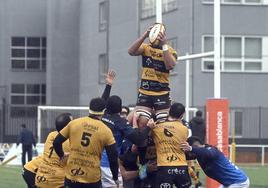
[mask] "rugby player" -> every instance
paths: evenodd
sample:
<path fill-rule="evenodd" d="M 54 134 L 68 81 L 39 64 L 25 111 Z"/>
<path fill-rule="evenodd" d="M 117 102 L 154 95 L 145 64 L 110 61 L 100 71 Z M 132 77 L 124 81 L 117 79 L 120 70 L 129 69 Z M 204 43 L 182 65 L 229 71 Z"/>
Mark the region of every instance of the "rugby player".
<path fill-rule="evenodd" d="M 165 33 L 159 33 L 158 38 L 156 38 L 160 41 L 157 46 L 150 44 L 144 43 L 144 41 L 149 35 L 152 26 L 146 30 L 142 36 L 141 36 L 129 47 L 128 52 L 132 56 L 142 56 L 142 68 L 141 83 L 140 87 L 136 106 L 135 111 L 143 116 L 140 121 L 141 125 L 145 126 L 150 118 L 153 110 L 154 110 L 157 120 L 162 120 L 167 118 L 168 114 L 168 110 L 170 106 L 170 98 L 169 94 L 170 90 L 169 85 L 169 74 L 170 70 L 174 68 L 176 62 L 177 56 L 177 52 L 171 47 L 167 43 L 167 38 Z"/>
<path fill-rule="evenodd" d="M 190 137 L 187 142 L 185 142 L 180 145 L 181 149 L 186 152 L 190 152 L 191 158 L 196 158 L 199 164 L 207 176 L 217 181 L 222 184 L 221 188 L 249 188 L 250 183 L 249 179 L 243 171 L 233 164 L 225 157 L 223 153 L 219 151 L 216 147 L 203 143 L 198 137 Z"/>
<path fill-rule="evenodd" d="M 36 188 L 35 184 L 35 180 L 36 174 L 38 170 L 39 165 L 42 160 L 42 155 L 38 156 L 25 164 L 24 166 L 22 175 L 24 180 L 26 183 L 28 188 Z"/>
<path fill-rule="evenodd" d="M 36 175 L 35 182 L 37 187 L 42 188 L 62 188 L 64 184 L 65 172 L 66 162 L 60 161 L 60 159 L 56 153 L 55 152 L 53 146 L 53 142 L 58 134 L 73 118 L 71 114 L 69 113 L 64 113 L 57 116 L 55 123 L 56 129 L 57 130 L 50 133 L 49 134 L 44 145 L 43 160 L 40 161 L 39 165 L 39 169 Z M 68 153 L 70 150 L 69 146 L 69 142 L 67 139 L 63 144 L 63 148 L 64 152 Z"/>
<path fill-rule="evenodd" d="M 122 110 L 122 101 L 120 97 L 115 95 L 110 97 L 109 97 L 106 103 L 106 109 L 104 114 L 102 118 L 101 117 L 102 122 L 106 124 L 111 130 L 116 141 L 117 151 L 119 155 L 120 151 L 121 153 L 123 140 L 126 139 L 130 141 L 134 144 L 139 145 L 143 144 L 146 139 L 147 138 L 150 131 L 150 127 L 146 127 L 143 129 L 136 129 L 132 127 L 137 127 L 136 122 L 137 122 L 137 118 L 136 114 L 134 115 L 133 122 L 133 126 L 124 118 L 120 117 L 120 114 Z M 102 186 L 103 188 L 107 188 L 116 187 L 116 185 L 112 178 L 112 176 L 111 172 L 109 168 L 110 166 L 108 158 L 107 153 L 105 150 L 102 155 L 101 163 L 102 181 Z M 123 183 L 121 174 L 119 174 L 119 183 L 122 188 L 123 184 Z"/>
<path fill-rule="evenodd" d="M 116 185 L 118 185 L 118 171 L 119 167 L 118 162 L 118 155 L 115 140 L 111 131 L 102 121 L 100 121 L 105 109 L 105 100 L 101 98 L 95 98 L 90 101 L 90 105 L 89 116 L 84 117 L 76 119 L 72 121 L 63 129 L 59 133 L 53 143 L 55 151 L 61 159 L 64 159 L 64 153 L 62 148 L 62 144 L 65 140 L 69 139 L 70 145 L 70 151 L 66 168 L 65 175 L 65 187 L 72 188 L 97 188 L 101 187 L 101 177 L 100 162 L 102 153 L 105 148 L 109 162 L 112 175 L 112 178 Z"/>
<path fill-rule="evenodd" d="M 152 136 L 156 147 L 157 157 L 157 167 L 156 185 L 153 187 L 159 188 L 176 186 L 182 188 L 187 188 L 191 186 L 191 180 L 188 171 L 188 167 L 185 154 L 183 150 L 178 147 L 181 143 L 186 142 L 189 134 L 188 127 L 184 126 L 181 119 L 185 112 L 185 108 L 182 104 L 178 103 L 172 104 L 170 109 L 168 118 L 165 122 L 161 122 L 156 124 L 153 119 L 149 119 L 148 126 L 152 127 Z"/>

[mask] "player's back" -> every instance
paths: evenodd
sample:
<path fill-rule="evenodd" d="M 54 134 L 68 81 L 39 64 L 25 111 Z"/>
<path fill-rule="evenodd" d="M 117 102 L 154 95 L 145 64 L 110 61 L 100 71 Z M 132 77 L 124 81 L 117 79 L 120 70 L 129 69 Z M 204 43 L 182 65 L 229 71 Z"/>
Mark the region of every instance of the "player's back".
<path fill-rule="evenodd" d="M 39 187 L 46 188 L 53 187 L 57 188 L 58 187 L 62 187 L 64 183 L 65 172 L 66 162 L 61 162 L 53 147 L 53 142 L 58 134 L 58 131 L 54 131 L 49 134 L 47 138 L 44 146 L 43 159 L 39 166 L 39 168 L 36 177 L 36 185 Z M 70 151 L 69 146 L 69 142 L 70 141 L 66 140 L 63 145 L 63 150 L 68 153 Z"/>
<path fill-rule="evenodd" d="M 245 173 L 226 158 L 223 153 L 216 148 L 208 145 L 204 148 L 208 150 L 214 150 L 212 151 L 216 154 L 213 158 L 209 158 L 199 157 L 197 159 L 202 168 L 206 175 L 216 180 L 226 186 L 228 186 L 232 184 L 244 182 L 248 179 Z"/>
<path fill-rule="evenodd" d="M 81 117 L 83 118 L 76 119 L 70 122 L 67 127 L 68 128 L 70 145 L 70 153 L 67 165 L 66 176 L 68 179 L 82 183 L 87 183 L 96 182 L 100 180 L 101 173 L 100 172 L 100 161 L 104 146 L 114 144 L 114 139 L 110 129 L 103 123 L 100 120 L 89 117 Z"/>
<path fill-rule="evenodd" d="M 157 156 L 157 166 L 187 166 L 186 158 L 184 152 L 178 147 L 181 143 L 186 141 L 188 136 L 188 128 L 183 125 L 178 121 L 165 121 L 165 122 L 157 124 L 155 128 L 153 130 L 153 138 L 156 146 Z"/>

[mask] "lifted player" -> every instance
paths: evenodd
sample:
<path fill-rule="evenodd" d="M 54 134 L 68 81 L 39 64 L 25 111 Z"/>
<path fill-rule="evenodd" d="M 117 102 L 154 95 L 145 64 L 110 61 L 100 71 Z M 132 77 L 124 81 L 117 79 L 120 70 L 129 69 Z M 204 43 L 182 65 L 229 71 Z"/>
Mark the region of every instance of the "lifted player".
<path fill-rule="evenodd" d="M 54 151 L 53 146 L 53 142 L 58 134 L 73 118 L 71 114 L 69 113 L 64 113 L 58 116 L 57 117 L 55 123 L 56 127 L 56 131 L 51 132 L 48 136 L 45 143 L 44 147 L 43 158 L 39 165 L 39 169 L 36 175 L 35 182 L 37 187 L 42 188 L 62 188 L 64 184 L 65 172 L 66 162 L 60 161 L 60 159 L 56 153 Z M 64 141 L 63 148 L 64 152 L 68 153 L 70 149 L 69 146 L 69 142 L 68 139 L 65 143 Z"/>
<path fill-rule="evenodd" d="M 141 123 L 144 127 L 148 121 L 151 117 L 151 114 L 154 109 L 157 120 L 162 120 L 167 118 L 168 110 L 170 106 L 169 85 L 169 71 L 174 68 L 176 62 L 177 56 L 176 51 L 167 45 L 167 38 L 165 32 L 163 33 L 160 32 L 157 39 L 161 42 L 157 45 L 143 43 L 145 39 L 149 36 L 150 31 L 153 25 L 146 30 L 143 35 L 136 40 L 130 47 L 127 52 L 132 56 L 142 56 L 142 70 L 141 83 L 140 87 L 136 106 L 135 110 L 142 116 Z"/>

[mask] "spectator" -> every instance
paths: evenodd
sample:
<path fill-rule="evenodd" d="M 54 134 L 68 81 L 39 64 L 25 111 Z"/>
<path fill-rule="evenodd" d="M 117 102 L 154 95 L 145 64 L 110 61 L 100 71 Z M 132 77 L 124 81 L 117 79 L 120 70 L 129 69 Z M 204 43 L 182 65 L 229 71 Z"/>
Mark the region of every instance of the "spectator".
<path fill-rule="evenodd" d="M 192 131 L 192 136 L 194 136 L 200 138 L 203 143 L 205 142 L 206 134 L 206 127 L 204 119 L 202 117 L 202 112 L 198 110 L 196 113 L 196 115 L 190 122 L 190 127 Z"/>
<path fill-rule="evenodd" d="M 27 129 L 25 124 L 23 124 L 21 125 L 22 129 L 18 137 L 17 142 L 17 148 L 20 143 L 22 144 L 22 165 L 24 166 L 26 162 L 25 156 L 27 152 L 28 160 L 29 161 L 33 160 L 32 159 L 32 144 L 35 148 L 36 147 L 36 143 L 32 132 L 28 129 Z"/>

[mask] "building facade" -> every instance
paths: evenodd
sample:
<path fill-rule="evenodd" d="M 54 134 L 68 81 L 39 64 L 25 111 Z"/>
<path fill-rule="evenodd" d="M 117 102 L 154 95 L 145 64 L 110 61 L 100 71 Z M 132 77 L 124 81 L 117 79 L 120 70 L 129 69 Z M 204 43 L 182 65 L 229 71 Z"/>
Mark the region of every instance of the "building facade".
<path fill-rule="evenodd" d="M 128 56 L 127 51 L 132 42 L 140 36 L 149 26 L 155 22 L 155 0 L 56 0 L 0 0 L 0 24 L 5 27 L 0 27 L 0 66 L 1 128 L 0 141 L 14 141 L 21 123 L 29 124 L 32 130 L 36 132 L 36 105 L 87 106 L 91 98 L 101 95 L 104 85 L 104 76 L 108 69 L 114 69 L 117 73 L 117 77 L 111 93 L 121 96 L 125 105 L 135 105 L 140 74 L 141 58 Z M 230 99 L 230 126 L 234 127 L 238 140 L 247 140 L 251 143 L 259 142 L 259 137 L 264 144 L 268 139 L 268 101 L 266 97 L 268 93 L 268 87 L 264 86 L 268 79 L 268 23 L 265 21 L 268 15 L 268 0 L 222 0 L 221 13 L 221 41 L 222 97 Z M 179 55 L 192 54 L 213 50 L 213 0 L 162 0 L 163 22 L 166 26 L 169 43 L 177 50 Z M 206 99 L 213 97 L 213 57 L 202 58 L 191 61 L 190 86 L 190 105 L 204 110 Z M 171 95 L 173 100 L 185 103 L 185 63 L 180 61 L 171 73 Z"/>

